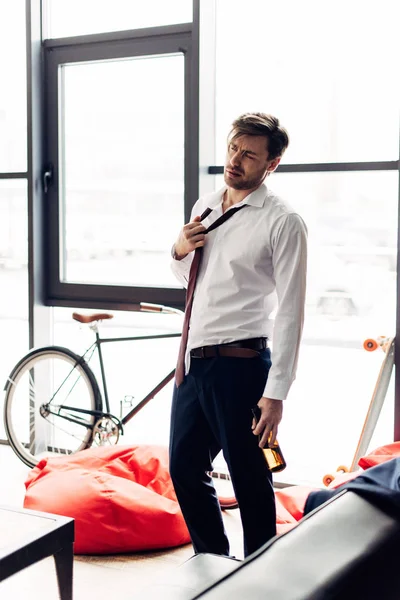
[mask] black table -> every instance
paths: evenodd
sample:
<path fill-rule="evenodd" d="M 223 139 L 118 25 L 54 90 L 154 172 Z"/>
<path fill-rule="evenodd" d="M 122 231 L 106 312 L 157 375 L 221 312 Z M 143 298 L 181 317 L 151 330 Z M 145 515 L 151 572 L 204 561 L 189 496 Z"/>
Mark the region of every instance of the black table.
<path fill-rule="evenodd" d="M 73 600 L 73 561 L 74 519 L 52 514 L 24 509 L 18 509 L 0 505 L 0 582 L 21 570 L 49 556 L 54 556 L 60 597 L 61 600 Z"/>

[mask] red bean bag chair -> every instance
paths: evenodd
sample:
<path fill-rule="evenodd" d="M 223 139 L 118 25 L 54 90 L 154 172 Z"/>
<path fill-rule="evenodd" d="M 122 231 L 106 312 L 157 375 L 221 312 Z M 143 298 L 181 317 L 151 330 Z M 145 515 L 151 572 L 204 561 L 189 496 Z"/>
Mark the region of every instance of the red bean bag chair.
<path fill-rule="evenodd" d="M 140 445 L 132 447 L 115 446 L 104 448 L 92 448 L 76 454 L 59 458 L 43 459 L 31 472 L 26 482 L 26 493 L 24 506 L 31 509 L 69 516 L 75 518 L 75 554 L 98 554 L 126 552 L 177 546 L 191 541 L 174 492 L 168 469 L 168 451 L 165 447 Z M 281 534 L 294 527 L 303 516 L 305 503 L 309 493 L 317 488 L 305 486 L 292 486 L 275 491 L 277 532 Z M 365 469 L 400 455 L 400 442 L 380 447 L 359 460 L 360 468 Z M 359 475 L 362 470 L 350 473 L 338 473 L 328 488 L 335 488 Z"/>
<path fill-rule="evenodd" d="M 304 509 L 306 500 L 310 492 L 319 489 L 305 486 L 292 486 L 275 491 L 277 518 L 277 533 L 281 534 L 294 527 L 304 514 Z M 360 458 L 358 462 L 360 469 L 353 472 L 337 473 L 333 480 L 327 487 L 327 489 L 335 489 L 360 475 L 364 470 L 394 458 L 400 456 L 400 441 L 394 443 L 385 445 L 373 450 L 367 455 Z"/>
<path fill-rule="evenodd" d="M 76 554 L 99 554 L 118 553 L 178 546 L 189 542 L 190 538 L 174 492 L 168 469 L 168 451 L 165 447 L 140 445 L 132 447 L 117 446 L 91 448 L 66 457 L 42 459 L 31 472 L 25 484 L 26 488 L 24 507 L 75 518 L 75 541 L 74 550 Z"/>
<path fill-rule="evenodd" d="M 277 526 L 277 534 L 279 535 L 294 527 L 303 516 L 305 503 L 309 493 L 317 488 L 305 486 L 298 486 L 292 486 L 281 489 L 275 491 L 276 505 L 276 510 L 277 516 L 276 520 Z"/>
<path fill-rule="evenodd" d="M 280 502 L 277 496 L 275 496 L 276 500 L 276 526 L 277 534 L 279 535 L 286 532 L 297 524 L 296 520 L 290 513 L 286 508 L 283 503 Z"/>
<path fill-rule="evenodd" d="M 375 466 L 396 457 L 400 457 L 400 442 L 395 442 L 380 447 L 372 451 L 367 455 L 359 459 L 358 463 L 361 468 L 364 469 Z"/>

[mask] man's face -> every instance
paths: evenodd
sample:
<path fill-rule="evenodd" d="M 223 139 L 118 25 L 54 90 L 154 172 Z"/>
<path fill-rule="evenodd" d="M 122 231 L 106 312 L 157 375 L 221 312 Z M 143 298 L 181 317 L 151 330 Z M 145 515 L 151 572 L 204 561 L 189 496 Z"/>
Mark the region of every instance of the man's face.
<path fill-rule="evenodd" d="M 229 143 L 228 147 L 224 173 L 224 179 L 227 186 L 239 190 L 246 190 L 255 189 L 261 185 L 269 171 L 273 171 L 279 163 L 280 159 L 268 160 L 267 139 L 263 136 L 254 136 L 244 135 L 234 138 L 234 132 L 233 137 Z"/>

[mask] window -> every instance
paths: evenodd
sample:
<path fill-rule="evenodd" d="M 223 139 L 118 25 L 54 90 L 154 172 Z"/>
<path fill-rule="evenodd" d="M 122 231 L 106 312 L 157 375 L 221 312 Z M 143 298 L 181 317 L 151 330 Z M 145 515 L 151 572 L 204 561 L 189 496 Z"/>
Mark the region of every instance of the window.
<path fill-rule="evenodd" d="M 0 300 L 0 381 L 3 386 L 13 366 L 29 348 L 28 329 L 28 276 L 27 265 L 28 261 L 27 228 L 27 193 L 25 181 L 8 180 L 0 180 L 0 287 L 1 291 Z M 1 419 L 0 438 L 4 438 L 3 425 Z"/>
<path fill-rule="evenodd" d="M 162 26 L 188 22 L 192 22 L 192 0 L 146 0 L 146 2 L 139 0 L 93 0 L 47 0 L 46 6 L 47 10 L 47 18 L 45 24 L 47 26 L 46 37 L 55 38 L 106 32 Z"/>
<path fill-rule="evenodd" d="M 23 172 L 27 169 L 26 146 L 26 129 L 27 125 L 26 114 L 26 51 L 25 28 L 25 2 L 1 2 L 0 7 L 0 74 L 1 82 L 0 105 L 0 172 Z"/>
<path fill-rule="evenodd" d="M 384 0 L 377 11 L 375 5 L 360 0 L 329 2 L 314 0 L 275 2 L 260 0 L 249 0 L 244 11 L 239 0 L 217 0 L 216 113 L 217 164 L 222 164 L 225 151 L 224 142 L 232 120 L 243 112 L 254 111 L 268 112 L 279 117 L 290 133 L 291 141 L 285 157 L 285 163 L 297 163 L 398 160 L 398 148 L 400 81 L 398 75 L 398 25 L 392 0 Z"/>
<path fill-rule="evenodd" d="M 383 352 L 367 353 L 363 348 L 364 339 L 381 335 L 394 336 L 396 328 L 396 289 L 399 129 L 400 88 L 397 65 L 397 34 L 392 2 L 384 2 L 377 12 L 370 4 L 358 1 L 351 2 L 323 3 L 315 1 L 281 3 L 251 0 L 246 5 L 246 11 L 240 10 L 240 2 L 220 0 L 217 4 L 216 53 L 216 162 L 224 165 L 227 134 L 234 119 L 243 112 L 260 111 L 276 115 L 289 132 L 291 143 L 281 163 L 287 168 L 267 179 L 267 185 L 287 200 L 305 219 L 309 232 L 309 268 L 305 325 L 297 377 L 286 403 L 279 438 L 289 467 L 275 480 L 320 483 L 323 475 L 340 465 L 350 465 L 383 357 Z M 388 443 L 393 439 L 393 388 L 391 384 L 376 434 L 371 442 Z M 313 172 L 319 163 L 328 163 L 324 172 Z M 214 183 L 217 190 L 224 182 L 219 175 Z M 360 165 L 346 166 L 350 161 Z"/>
<path fill-rule="evenodd" d="M 133 302 L 145 301 L 166 304 L 183 304 L 184 293 L 170 271 L 170 248 L 184 221 L 184 215 L 190 211 L 190 203 L 197 194 L 197 178 L 190 175 L 197 171 L 197 154 L 186 149 L 196 138 L 195 106 L 192 102 L 193 84 L 190 30 L 170 31 L 146 38 L 133 34 L 122 41 L 109 42 L 93 41 L 80 45 L 47 42 L 48 105 L 50 109 L 47 125 L 50 136 L 48 163 L 52 165 L 53 177 L 48 196 L 52 233 L 48 239 L 50 278 L 48 300 L 50 304 L 60 302 L 68 305 L 70 299 L 101 305 L 122 308 Z"/>
<path fill-rule="evenodd" d="M 0 381 L 3 387 L 14 364 L 29 349 L 28 300 L 28 242 L 27 238 L 28 220 L 27 183 L 26 179 L 27 163 L 27 107 L 25 2 L 0 2 L 0 79 L 1 83 L 0 104 L 0 290 Z M 0 419 L 0 441 L 5 438 L 3 423 Z"/>
<path fill-rule="evenodd" d="M 61 232 L 61 276 L 63 281 L 70 282 L 141 286 L 178 287 L 169 267 L 172 236 L 184 214 L 184 59 L 182 54 L 176 54 L 61 66 L 59 75 L 62 82 L 60 128 L 65 133 L 61 143 L 61 162 L 64 166 L 60 202 L 64 219 Z"/>

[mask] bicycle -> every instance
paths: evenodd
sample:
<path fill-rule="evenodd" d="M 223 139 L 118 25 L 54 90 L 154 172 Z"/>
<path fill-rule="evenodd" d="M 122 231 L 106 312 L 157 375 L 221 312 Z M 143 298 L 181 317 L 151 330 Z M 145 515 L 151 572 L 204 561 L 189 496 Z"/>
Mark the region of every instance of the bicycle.
<path fill-rule="evenodd" d="M 106 343 L 180 337 L 181 333 L 169 333 L 109 338 L 100 336 L 99 323 L 114 316 L 110 313 L 95 313 L 88 315 L 75 312 L 71 315 L 74 320 L 89 326 L 96 336 L 94 341 L 80 356 L 65 346 L 47 346 L 31 350 L 14 366 L 5 385 L 4 421 L 7 438 L 16 455 L 29 467 L 34 467 L 43 456 L 72 454 L 94 445 L 117 444 L 124 431 L 124 426 L 158 394 L 174 377 L 175 369 L 171 371 L 124 416 L 120 418 L 111 413 L 105 368 L 101 345 Z M 140 303 L 135 311 L 183 315 L 182 311 L 163 305 Z M 238 506 L 231 486 L 227 494 L 217 492 L 222 509 L 232 509 Z M 103 411 L 103 399 L 97 379 L 89 364 L 96 351 L 98 356 L 105 409 Z M 227 487 L 231 485 L 228 470 L 221 472 L 213 471 L 209 474 L 218 479 Z"/>

